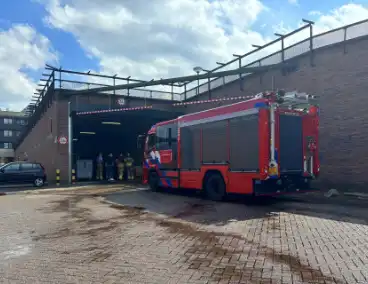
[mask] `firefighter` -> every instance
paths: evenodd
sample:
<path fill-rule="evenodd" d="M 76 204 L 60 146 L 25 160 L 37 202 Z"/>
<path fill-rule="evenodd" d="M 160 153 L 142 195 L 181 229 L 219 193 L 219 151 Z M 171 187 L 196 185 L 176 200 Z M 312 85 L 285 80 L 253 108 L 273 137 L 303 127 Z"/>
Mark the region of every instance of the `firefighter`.
<path fill-rule="evenodd" d="M 102 153 L 99 153 L 98 157 L 97 155 L 96 164 L 96 179 L 99 180 L 103 180 L 103 167 L 104 161 Z"/>
<path fill-rule="evenodd" d="M 108 181 L 114 181 L 114 158 L 112 153 L 110 153 L 106 159 L 105 165 L 106 167 L 106 177 Z"/>
<path fill-rule="evenodd" d="M 128 180 L 132 180 L 134 179 L 133 166 L 134 161 L 133 158 L 130 157 L 130 153 L 127 153 L 127 154 L 124 160 L 125 166 L 127 173 L 127 178 Z"/>
<path fill-rule="evenodd" d="M 120 154 L 116 161 L 117 167 L 118 178 L 119 180 L 123 180 L 124 178 L 124 156 L 121 152 Z"/>
<path fill-rule="evenodd" d="M 23 161 L 28 161 L 28 156 L 27 152 L 24 152 L 24 156 Z"/>

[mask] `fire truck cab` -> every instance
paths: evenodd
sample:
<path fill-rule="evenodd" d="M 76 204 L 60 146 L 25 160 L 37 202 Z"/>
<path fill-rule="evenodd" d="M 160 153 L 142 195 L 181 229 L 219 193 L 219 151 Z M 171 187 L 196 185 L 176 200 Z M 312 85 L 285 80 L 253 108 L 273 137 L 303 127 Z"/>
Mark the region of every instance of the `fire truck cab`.
<path fill-rule="evenodd" d="M 158 123 L 151 128 L 145 138 L 144 149 L 143 182 L 148 184 L 152 190 L 157 190 L 161 187 L 172 188 L 184 188 L 202 190 L 211 200 L 222 200 L 227 193 L 233 193 L 255 195 L 269 195 L 310 190 L 310 181 L 319 176 L 320 168 L 318 153 L 319 108 L 315 103 L 316 97 L 304 93 L 277 91 L 257 94 L 253 99 L 181 116 L 176 119 Z"/>

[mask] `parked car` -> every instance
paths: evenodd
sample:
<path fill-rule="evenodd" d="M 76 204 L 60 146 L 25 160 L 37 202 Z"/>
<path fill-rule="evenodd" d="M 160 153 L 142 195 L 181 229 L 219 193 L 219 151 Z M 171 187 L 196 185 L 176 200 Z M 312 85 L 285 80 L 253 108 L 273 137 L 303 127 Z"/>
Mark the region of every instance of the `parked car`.
<path fill-rule="evenodd" d="M 47 178 L 44 167 L 40 163 L 34 162 L 26 162 L 19 161 L 15 162 L 8 163 L 0 167 L 0 185 L 11 184 L 26 184 L 31 183 L 37 187 L 42 187 L 47 180 Z"/>

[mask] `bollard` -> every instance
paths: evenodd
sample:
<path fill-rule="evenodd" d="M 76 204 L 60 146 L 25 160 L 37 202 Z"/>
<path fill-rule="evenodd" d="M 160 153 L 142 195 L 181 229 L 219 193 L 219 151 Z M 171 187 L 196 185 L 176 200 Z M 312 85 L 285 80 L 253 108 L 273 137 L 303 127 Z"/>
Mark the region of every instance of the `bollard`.
<path fill-rule="evenodd" d="M 60 170 L 58 169 L 56 169 L 56 185 L 59 186 L 60 186 Z"/>
<path fill-rule="evenodd" d="M 76 182 L 76 178 L 75 173 L 76 175 L 75 169 L 72 169 L 72 184 L 74 185 Z"/>

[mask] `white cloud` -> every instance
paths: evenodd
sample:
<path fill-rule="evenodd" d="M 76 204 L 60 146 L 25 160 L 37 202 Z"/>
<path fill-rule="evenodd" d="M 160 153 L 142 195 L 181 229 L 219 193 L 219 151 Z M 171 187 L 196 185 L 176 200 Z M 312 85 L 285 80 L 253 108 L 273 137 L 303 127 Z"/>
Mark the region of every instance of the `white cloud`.
<path fill-rule="evenodd" d="M 298 5 L 298 0 L 288 0 L 288 3 L 292 5 Z"/>
<path fill-rule="evenodd" d="M 321 12 L 317 10 L 313 10 L 309 12 L 308 11 L 308 15 L 313 16 L 318 16 L 322 15 L 322 12 Z"/>
<path fill-rule="evenodd" d="M 352 4 L 347 4 L 335 9 L 330 13 L 326 15 L 321 15 L 316 23 L 318 28 L 318 32 L 321 32 L 336 28 L 341 26 L 350 24 L 359 21 L 363 20 L 368 19 L 368 9 L 364 5 L 354 4 L 350 3 Z"/>
<path fill-rule="evenodd" d="M 262 11 L 266 9 L 259 0 L 215 0 L 211 2 L 204 0 L 158 0 L 154 1 L 140 0 L 106 0 L 102 6 L 98 0 L 77 0 L 71 1 L 51 0 L 46 7 L 49 13 L 46 22 L 51 26 L 73 33 L 87 53 L 98 58 L 101 72 L 143 79 L 164 78 L 193 73 L 192 68 L 198 65 L 208 69 L 216 66 L 215 61 L 223 62 L 232 59 L 232 53 L 243 53 L 251 50 L 251 44 L 263 44 L 268 40 L 250 28 Z"/>
<path fill-rule="evenodd" d="M 325 14 L 318 11 L 312 11 L 308 14 L 315 16 L 313 28 L 313 34 L 315 35 L 323 33 L 328 31 L 334 29 L 363 20 L 368 19 L 368 8 L 362 5 L 354 4 L 347 4 L 336 8 Z M 316 40 L 317 46 L 321 46 L 341 41 L 343 40 L 343 31 L 342 30 L 332 33 Z M 286 26 L 282 20 L 281 22 L 273 26 L 273 31 L 285 34 L 291 32 L 296 28 L 306 24 L 301 22 L 296 26 Z M 287 39 L 286 47 L 309 37 L 309 29 L 305 29 L 303 32 L 299 32 Z M 368 34 L 368 22 L 364 25 L 355 27 L 354 30 L 354 37 L 361 35 Z M 347 34 L 353 34 L 348 28 Z"/>
<path fill-rule="evenodd" d="M 44 67 L 45 62 L 49 60 L 51 61 L 56 60 L 56 56 L 51 49 L 50 41 L 45 37 L 39 34 L 31 27 L 27 25 L 19 25 L 14 25 L 8 30 L 0 30 L 0 108 L 8 107 L 14 110 L 19 110 L 23 108 L 28 104 L 33 93 L 35 91 L 36 85 L 31 78 L 27 76 L 24 70 L 37 70 Z"/>

